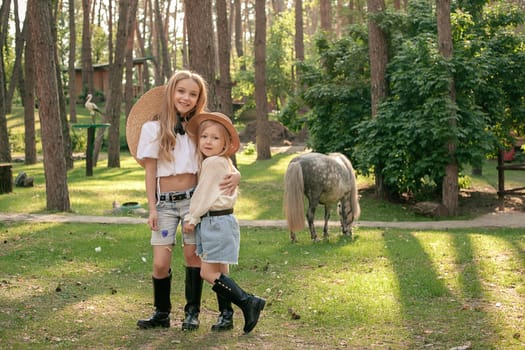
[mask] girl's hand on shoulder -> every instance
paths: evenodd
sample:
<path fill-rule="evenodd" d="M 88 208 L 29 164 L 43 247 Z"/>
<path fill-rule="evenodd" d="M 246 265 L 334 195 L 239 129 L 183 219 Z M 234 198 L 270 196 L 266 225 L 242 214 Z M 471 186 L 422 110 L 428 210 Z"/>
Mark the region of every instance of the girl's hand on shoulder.
<path fill-rule="evenodd" d="M 223 180 L 219 185 L 219 187 L 225 194 L 229 195 L 233 195 L 240 182 L 241 175 L 239 172 L 235 172 L 227 175 L 223 178 Z"/>

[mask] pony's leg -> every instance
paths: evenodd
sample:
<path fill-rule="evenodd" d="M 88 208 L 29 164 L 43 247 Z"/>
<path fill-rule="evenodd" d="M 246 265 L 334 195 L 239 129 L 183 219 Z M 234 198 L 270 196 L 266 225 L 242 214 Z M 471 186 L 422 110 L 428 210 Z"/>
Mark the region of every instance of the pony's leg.
<path fill-rule="evenodd" d="M 330 213 L 331 209 L 329 205 L 324 205 L 324 221 L 323 236 L 326 241 L 328 238 L 328 222 L 330 218 Z"/>
<path fill-rule="evenodd" d="M 315 212 L 316 206 L 311 205 L 310 203 L 307 212 L 307 219 L 311 235 L 311 239 L 316 242 L 319 241 L 315 230 L 314 220 L 315 218 Z"/>
<path fill-rule="evenodd" d="M 351 235 L 351 230 L 349 230 L 350 224 L 349 226 L 348 220 L 349 214 L 344 200 L 341 200 L 338 205 L 338 209 L 340 220 L 341 227 L 343 235 L 347 236 Z"/>
<path fill-rule="evenodd" d="M 295 232 L 290 231 L 290 235 L 291 241 L 292 243 L 296 243 L 297 241 Z"/>

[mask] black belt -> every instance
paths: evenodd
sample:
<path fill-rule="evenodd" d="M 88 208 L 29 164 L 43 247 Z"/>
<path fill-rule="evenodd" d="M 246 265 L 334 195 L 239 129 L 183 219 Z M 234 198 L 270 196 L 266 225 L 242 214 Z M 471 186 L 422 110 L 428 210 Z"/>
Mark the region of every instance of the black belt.
<path fill-rule="evenodd" d="M 161 194 L 158 201 L 162 201 L 173 202 L 191 198 L 194 192 L 194 189 L 191 190 L 186 192 L 172 192 Z"/>
<path fill-rule="evenodd" d="M 221 216 L 226 215 L 233 214 L 233 208 L 228 209 L 213 211 L 208 211 L 205 215 L 201 216 L 201 219 L 205 217 L 212 216 Z"/>

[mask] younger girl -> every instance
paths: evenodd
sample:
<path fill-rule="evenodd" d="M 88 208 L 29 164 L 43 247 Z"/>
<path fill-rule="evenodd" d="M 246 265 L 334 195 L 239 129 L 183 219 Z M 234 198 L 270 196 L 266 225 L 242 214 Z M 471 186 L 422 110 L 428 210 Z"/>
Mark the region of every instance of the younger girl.
<path fill-rule="evenodd" d="M 233 209 L 237 195 L 237 190 L 231 195 L 223 193 L 219 187 L 220 179 L 235 170 L 230 158 L 239 148 L 240 143 L 238 135 L 229 118 L 223 114 L 214 112 L 196 115 L 189 123 L 187 127 L 189 135 L 197 135 L 198 152 L 202 160 L 199 175 L 199 181 L 191 200 L 189 213 L 184 219 L 184 231 L 196 233 L 197 253 L 201 259 L 201 277 L 214 286 L 212 288 L 216 293 L 218 298 L 220 311 L 219 322 L 211 329 L 219 331 L 233 328 L 233 310 L 227 308 L 232 302 L 243 310 L 245 323 L 243 332 L 248 333 L 256 326 L 261 312 L 265 305 L 265 300 L 247 293 L 237 285 L 235 281 L 228 276 L 229 264 L 237 264 L 238 260 L 240 244 L 240 231 L 238 223 L 233 213 Z"/>

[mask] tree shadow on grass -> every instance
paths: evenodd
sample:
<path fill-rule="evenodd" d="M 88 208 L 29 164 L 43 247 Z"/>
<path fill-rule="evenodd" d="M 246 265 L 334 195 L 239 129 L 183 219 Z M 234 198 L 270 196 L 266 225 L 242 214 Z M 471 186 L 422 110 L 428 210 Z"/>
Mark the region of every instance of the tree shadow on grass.
<path fill-rule="evenodd" d="M 484 311 L 476 308 L 465 308 L 465 300 L 481 297 L 480 277 L 476 265 L 472 263 L 473 255 L 472 246 L 468 238 L 462 235 L 451 234 L 451 244 L 450 251 L 445 251 L 433 257 L 429 256 L 417 237 L 420 234 L 435 234 L 433 233 L 414 233 L 396 230 L 384 232 L 387 253 L 398 280 L 399 292 L 399 302 L 406 322 L 406 326 L 412 333 L 412 346 L 416 348 L 447 348 L 469 344 L 476 344 L 481 347 L 487 346 L 486 337 L 482 330 L 491 329 L 490 319 Z M 446 272 L 435 270 L 442 264 L 441 259 L 450 259 L 450 254 L 456 255 L 455 261 L 442 263 L 446 264 L 459 265 L 456 271 Z M 460 290 L 454 291 L 445 284 L 446 273 L 459 274 L 451 278 L 459 280 Z"/>

